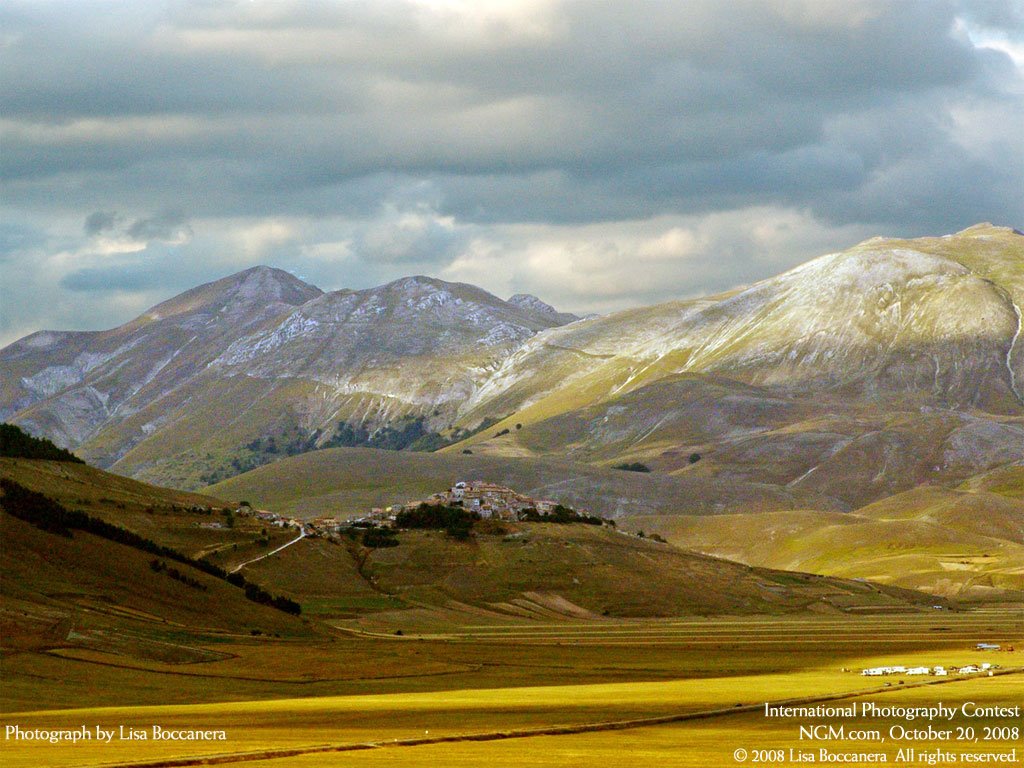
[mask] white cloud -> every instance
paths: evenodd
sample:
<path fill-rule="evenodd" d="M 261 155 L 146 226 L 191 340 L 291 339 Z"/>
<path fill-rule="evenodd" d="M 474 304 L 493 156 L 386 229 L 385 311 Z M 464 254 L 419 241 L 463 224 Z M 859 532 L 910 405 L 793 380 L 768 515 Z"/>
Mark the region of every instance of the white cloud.
<path fill-rule="evenodd" d="M 247 259 L 268 257 L 276 249 L 287 243 L 300 241 L 302 226 L 298 222 L 273 218 L 250 221 L 229 222 L 226 241 Z"/>
<path fill-rule="evenodd" d="M 443 260 L 452 243 L 459 238 L 460 234 L 454 217 L 439 214 L 428 205 L 422 204 L 410 210 L 403 210 L 387 203 L 376 219 L 361 227 L 354 246 L 365 260 L 376 263 L 390 263 L 437 262 Z"/>
<path fill-rule="evenodd" d="M 956 34 L 966 36 L 976 48 L 1000 52 L 1006 55 L 1023 75 L 1024 73 L 1024 27 L 1013 30 L 1005 28 L 994 28 L 973 22 L 969 19 L 962 17 L 957 17 L 954 30 Z"/>
<path fill-rule="evenodd" d="M 497 227 L 473 241 L 441 272 L 446 279 L 476 283 L 502 295 L 525 290 L 559 306 L 576 311 L 609 311 L 648 302 L 701 295 L 770 276 L 823 253 L 838 242 L 845 247 L 877 233 L 862 225 L 834 227 L 818 220 L 806 211 L 768 207 L 754 207 L 702 215 L 610 222 L 595 225 L 531 226 Z"/>

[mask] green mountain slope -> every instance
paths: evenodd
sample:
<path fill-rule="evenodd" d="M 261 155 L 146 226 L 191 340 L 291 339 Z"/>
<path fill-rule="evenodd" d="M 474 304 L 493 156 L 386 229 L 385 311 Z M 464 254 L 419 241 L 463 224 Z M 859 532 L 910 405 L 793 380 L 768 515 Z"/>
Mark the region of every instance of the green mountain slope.
<path fill-rule="evenodd" d="M 771 484 L 802 500 L 799 506 L 846 511 L 927 482 L 951 486 L 1004 462 L 1024 459 L 1024 411 L 1016 384 L 1024 376 L 1018 315 L 1024 280 L 1024 237 L 1009 229 L 980 225 L 951 236 L 908 241 L 876 238 L 849 250 L 817 259 L 781 276 L 721 296 L 632 310 L 540 333 L 517 351 L 467 404 L 466 420 L 511 413 L 493 427 L 445 450 L 512 456 L 561 457 L 604 466 L 638 461 L 660 472 L 722 481 Z"/>

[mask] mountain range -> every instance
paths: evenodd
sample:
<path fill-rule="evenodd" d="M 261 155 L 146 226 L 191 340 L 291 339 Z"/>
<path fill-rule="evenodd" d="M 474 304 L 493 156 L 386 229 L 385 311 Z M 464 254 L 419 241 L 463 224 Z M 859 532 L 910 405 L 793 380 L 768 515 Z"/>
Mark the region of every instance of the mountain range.
<path fill-rule="evenodd" d="M 38 332 L 0 351 L 4 382 L 0 402 L 2 416 L 77 452 L 94 464 L 134 476 L 161 476 L 177 485 L 197 485 L 198 478 L 189 465 L 243 458 L 313 447 L 330 440 L 339 424 L 351 425 L 354 434 L 366 435 L 400 422 L 406 429 L 391 442 L 451 425 L 460 405 L 513 351 L 538 332 L 577 318 L 557 311 L 535 297 L 521 294 L 504 301 L 476 287 L 421 277 L 405 278 L 374 289 L 325 293 L 278 269 L 257 267 L 192 290 L 156 306 L 129 323 L 106 332 Z"/>
<path fill-rule="evenodd" d="M 818 258 L 779 276 L 724 293 L 580 319 L 522 293 L 505 301 L 473 286 L 411 276 L 373 289 L 324 292 L 280 270 L 257 267 L 186 292 L 107 332 L 39 331 L 0 350 L 0 416 L 120 474 L 193 490 L 288 455 L 333 446 L 431 450 L 504 459 L 559 460 L 609 471 L 621 464 L 640 466 L 681 489 L 701 487 L 700 499 L 679 491 L 678 512 L 736 511 L 730 487 L 761 488 L 767 508 L 847 511 L 923 484 L 954 485 L 987 470 L 1024 460 L 1024 353 L 1021 312 L 1024 301 L 1024 236 L 1015 230 L 984 224 L 944 237 L 905 240 L 879 238 Z"/>

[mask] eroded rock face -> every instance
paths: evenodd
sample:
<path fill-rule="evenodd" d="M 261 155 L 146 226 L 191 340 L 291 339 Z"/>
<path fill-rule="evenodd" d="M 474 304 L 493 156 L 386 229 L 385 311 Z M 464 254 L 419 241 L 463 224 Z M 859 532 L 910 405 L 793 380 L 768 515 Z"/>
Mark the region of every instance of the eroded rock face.
<path fill-rule="evenodd" d="M 0 351 L 0 364 L 6 381 L 0 401 L 0 417 L 15 420 L 40 431 L 61 444 L 73 448 L 87 442 L 110 423 L 124 417 L 195 378 L 239 333 L 266 322 L 291 306 L 308 300 L 322 293 L 286 273 L 261 266 L 195 289 L 157 306 L 130 323 L 110 331 L 95 333 L 65 333 L 44 331 L 22 339 Z"/>
<path fill-rule="evenodd" d="M 386 362 L 433 355 L 443 357 L 489 349 L 500 358 L 540 330 L 553 326 L 546 314 L 508 304 L 472 286 L 451 284 L 428 278 L 416 277 L 403 279 L 378 288 L 362 291 L 341 291 L 325 294 L 300 306 L 275 325 L 237 339 L 210 367 L 228 371 L 243 366 L 248 376 L 285 377 L 301 373 L 327 383 L 335 383 L 350 370 L 383 367 Z"/>
<path fill-rule="evenodd" d="M 507 299 L 508 303 L 543 316 L 549 317 L 554 321 L 556 325 L 564 325 L 581 319 L 573 314 L 560 312 L 556 309 L 539 298 L 530 294 L 516 294 Z"/>

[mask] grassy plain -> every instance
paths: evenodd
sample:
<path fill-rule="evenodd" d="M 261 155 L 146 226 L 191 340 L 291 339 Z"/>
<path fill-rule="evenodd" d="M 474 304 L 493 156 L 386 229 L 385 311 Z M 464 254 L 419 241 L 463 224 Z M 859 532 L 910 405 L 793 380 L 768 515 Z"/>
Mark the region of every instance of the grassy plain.
<path fill-rule="evenodd" d="M 734 748 L 797 747 L 797 720 L 767 721 L 759 710 L 765 701 L 822 700 L 859 695 L 883 703 L 1022 703 L 1020 675 L 964 679 L 913 689 L 920 677 L 870 679 L 857 674 L 861 667 L 888 664 L 956 666 L 981 661 L 1000 664 L 1007 671 L 1024 667 L 1024 651 L 981 653 L 972 648 L 980 639 L 1023 646 L 1024 624 L 1020 611 L 1002 612 L 871 617 L 714 619 L 710 620 L 528 623 L 514 627 L 472 626 L 401 637 L 342 636 L 333 641 L 235 642 L 231 659 L 191 665 L 181 674 L 167 674 L 167 666 L 150 662 L 129 670 L 37 653 L 34 667 L 18 663 L 5 670 L 5 680 L 31 673 L 37 690 L 60 687 L 63 675 L 91 666 L 97 691 L 127 673 L 156 694 L 186 687 L 192 700 L 210 703 L 133 705 L 131 685 L 82 699 L 74 708 L 7 708 L 0 724 L 32 729 L 104 728 L 225 730 L 225 742 L 89 741 L 73 745 L 4 741 L 5 766 L 136 765 L 158 760 L 223 758 L 283 768 L 319 765 L 463 765 L 494 764 L 557 765 L 631 764 L 728 765 Z M 410 667 L 408 677 L 381 677 L 390 658 L 396 667 L 416 660 L 450 665 L 447 671 Z M 284 752 L 296 754 L 287 758 L 250 761 Z M 440 738 L 451 740 L 433 745 L 419 740 Z M 669 720 L 645 726 L 643 719 Z M 882 718 L 885 727 L 903 722 Z M 229 694 L 229 685 L 248 685 Z"/>
<path fill-rule="evenodd" d="M 934 765 L 923 752 L 934 753 L 940 744 L 928 740 L 863 744 L 859 741 L 839 740 L 824 744 L 799 740 L 797 720 L 768 720 L 760 713 L 746 712 L 714 718 L 629 729 L 487 741 L 462 741 L 410 747 L 382 748 L 356 752 L 317 754 L 251 763 L 266 768 L 310 768 L 314 766 L 360 766 L 388 768 L 395 766 L 523 766 L 539 768 L 570 766 L 602 766 L 632 768 L 679 766 L 686 768 L 739 765 L 733 754 L 736 749 L 747 749 L 749 763 L 753 750 L 784 750 L 784 758 L 767 764 L 788 766 L 806 764 L 792 761 L 790 750 L 817 755 L 822 746 L 837 753 L 882 752 L 890 763 L 902 765 Z M 898 706 L 933 706 L 939 696 L 955 706 L 968 699 L 982 705 L 1020 702 L 1020 680 L 1007 677 L 966 682 L 940 694 L 932 688 L 901 689 L 887 695 L 850 700 L 859 703 L 871 700 Z M 1021 759 L 1021 741 L 1010 738 L 992 740 L 984 744 L 961 741 L 941 745 L 943 753 L 1009 753 L 1016 747 L 1017 766 Z M 973 727 L 980 733 L 984 727 L 1006 725 L 1007 719 L 957 717 L 946 726 Z M 867 718 L 854 722 L 861 730 L 877 729 L 886 734 L 891 726 L 904 723 L 892 718 Z M 900 747 L 916 747 L 917 757 L 899 762 Z"/>

